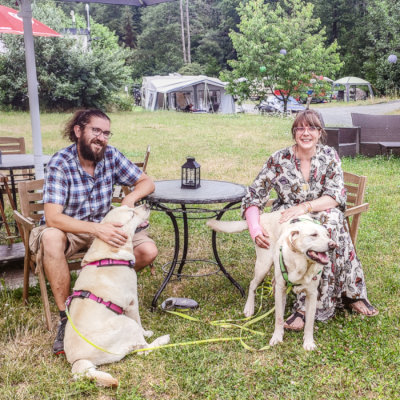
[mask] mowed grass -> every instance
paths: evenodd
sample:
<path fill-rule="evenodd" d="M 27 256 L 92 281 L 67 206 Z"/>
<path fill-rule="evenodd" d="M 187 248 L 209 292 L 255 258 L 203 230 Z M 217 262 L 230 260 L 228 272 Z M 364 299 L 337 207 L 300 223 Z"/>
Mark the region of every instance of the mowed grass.
<path fill-rule="evenodd" d="M 30 288 L 30 304 L 26 308 L 21 302 L 21 290 L 2 290 L 0 294 L 0 398 L 12 399 L 244 399 L 396 399 L 400 397 L 399 371 L 400 355 L 399 297 L 400 293 L 399 250 L 400 216 L 400 158 L 368 158 L 343 159 L 344 170 L 368 176 L 366 199 L 371 209 L 363 215 L 357 245 L 358 255 L 364 267 L 370 301 L 381 310 L 379 316 L 371 319 L 343 311 L 326 323 L 316 323 L 315 332 L 317 350 L 310 353 L 302 349 L 302 333 L 286 332 L 283 344 L 263 351 L 248 351 L 237 341 L 196 345 L 158 350 L 146 356 L 130 355 L 118 363 L 99 367 L 119 378 L 120 386 L 116 389 L 100 388 L 88 380 L 73 381 L 70 366 L 64 358 L 53 356 L 51 349 L 55 333 L 45 330 L 38 286 Z M 194 156 L 201 165 L 203 179 L 225 180 L 249 185 L 269 155 L 274 151 L 291 143 L 291 120 L 253 115 L 224 116 L 220 115 L 201 115 L 167 112 L 111 113 L 113 137 L 110 142 L 135 161 L 141 159 L 148 143 L 152 147 L 147 173 L 156 180 L 180 178 L 180 167 L 188 155 Z M 241 319 L 245 300 L 224 276 L 216 275 L 171 281 L 160 298 L 160 302 L 170 296 L 189 297 L 199 301 L 200 309 L 188 313 L 203 322 L 192 322 L 161 311 L 150 312 L 150 304 L 163 279 L 161 266 L 172 258 L 173 232 L 169 217 L 154 211 L 151 217 L 151 233 L 159 248 L 156 277 L 146 270 L 138 274 L 138 287 L 143 327 L 154 331 L 154 337 L 169 333 L 173 343 L 215 338 L 239 336 L 239 330 L 211 326 L 206 322 L 222 319 Z M 254 248 L 246 232 L 238 235 L 218 235 L 218 245 L 222 263 L 246 290 L 252 277 L 255 258 Z M 44 153 L 51 154 L 68 143 L 59 137 L 61 128 L 69 114 L 41 114 Z M 0 113 L 0 135 L 25 136 L 28 150 L 32 150 L 29 115 L 25 113 Z M 210 233 L 203 221 L 190 221 L 190 258 L 211 258 Z M 266 334 L 247 339 L 245 343 L 257 349 L 266 345 L 272 335 L 274 319 L 272 314 L 251 327 Z M 273 308 L 273 298 L 263 300 L 261 314 Z M 212 266 L 206 264 L 196 266 L 200 272 L 208 272 Z M 50 296 L 55 325 L 58 318 L 52 297 Z M 238 211 L 232 211 L 226 218 L 239 218 Z M 195 273 L 194 266 L 190 265 L 186 271 Z M 289 296 L 287 314 L 293 297 Z"/>

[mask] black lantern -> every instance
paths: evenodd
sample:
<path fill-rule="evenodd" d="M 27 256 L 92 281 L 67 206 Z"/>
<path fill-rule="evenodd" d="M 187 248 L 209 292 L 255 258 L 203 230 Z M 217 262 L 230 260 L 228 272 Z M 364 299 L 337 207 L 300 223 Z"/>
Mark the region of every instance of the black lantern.
<path fill-rule="evenodd" d="M 200 187 L 200 165 L 196 162 L 194 157 L 187 157 L 187 161 L 182 165 L 181 170 L 181 188 L 195 189 Z"/>

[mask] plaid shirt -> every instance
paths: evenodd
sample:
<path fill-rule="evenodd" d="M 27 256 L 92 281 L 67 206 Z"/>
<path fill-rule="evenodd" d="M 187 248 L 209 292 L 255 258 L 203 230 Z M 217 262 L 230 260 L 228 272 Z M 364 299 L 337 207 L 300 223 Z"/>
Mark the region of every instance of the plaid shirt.
<path fill-rule="evenodd" d="M 83 170 L 78 157 L 76 143 L 56 153 L 51 159 L 46 168 L 43 202 L 63 205 L 63 213 L 80 220 L 100 222 L 110 209 L 112 200 L 113 188 L 115 184 L 131 186 L 135 184 L 143 172 L 114 147 L 108 145 L 103 159 L 97 163 L 93 177 Z"/>

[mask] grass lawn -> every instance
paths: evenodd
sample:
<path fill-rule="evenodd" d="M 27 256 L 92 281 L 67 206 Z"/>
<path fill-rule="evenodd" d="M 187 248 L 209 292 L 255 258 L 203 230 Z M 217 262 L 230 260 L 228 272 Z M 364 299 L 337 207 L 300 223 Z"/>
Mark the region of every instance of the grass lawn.
<path fill-rule="evenodd" d="M 27 308 L 21 303 L 22 291 L 3 289 L 0 293 L 0 399 L 153 399 L 244 399 L 398 399 L 400 395 L 399 371 L 400 367 L 400 274 L 399 270 L 400 204 L 400 158 L 368 158 L 358 157 L 342 161 L 344 170 L 368 176 L 366 199 L 370 204 L 370 211 L 363 215 L 357 245 L 358 255 L 364 265 L 370 301 L 381 310 L 379 315 L 372 319 L 342 311 L 326 323 L 316 323 L 315 338 L 318 348 L 313 352 L 305 352 L 302 347 L 302 333 L 286 332 L 284 344 L 261 351 L 248 351 L 237 341 L 157 350 L 147 356 L 130 355 L 120 362 L 99 367 L 120 380 L 118 389 L 100 388 L 88 380 L 73 381 L 70 366 L 64 358 L 52 356 L 52 345 L 55 333 L 46 331 L 43 317 L 38 286 L 30 288 L 30 303 Z M 256 115 L 221 116 L 165 112 L 151 112 L 111 113 L 113 137 L 110 142 L 135 161 L 141 159 L 147 144 L 152 145 L 147 173 L 156 180 L 180 178 L 180 167 L 189 154 L 201 164 L 202 178 L 231 181 L 247 185 L 252 182 L 267 157 L 274 151 L 291 143 L 290 120 Z M 238 330 L 211 326 L 208 321 L 241 317 L 245 301 L 225 277 L 218 275 L 171 282 L 161 296 L 161 301 L 170 296 L 189 297 L 198 301 L 201 308 L 188 314 L 201 319 L 201 323 L 189 321 L 160 311 L 149 312 L 151 301 L 163 278 L 161 266 L 172 258 L 173 232 L 169 217 L 153 211 L 151 218 L 151 233 L 159 248 L 156 277 L 146 269 L 138 275 L 138 287 L 143 327 L 154 331 L 155 337 L 169 333 L 173 343 L 239 335 Z M 252 276 L 256 254 L 247 232 L 237 235 L 219 235 L 218 243 L 221 260 L 232 275 L 246 290 Z M 61 128 L 69 114 L 41 114 L 44 153 L 50 154 L 68 144 L 59 137 Z M 25 136 L 28 151 L 32 151 L 29 114 L 25 113 L 0 113 L 0 136 Z M 190 258 L 211 257 L 210 233 L 204 225 L 204 220 L 191 221 Z M 246 340 L 247 344 L 257 349 L 267 345 L 273 331 L 273 314 L 251 327 L 266 334 Z M 266 312 L 273 306 L 273 299 L 269 297 L 263 301 L 261 313 Z M 51 296 L 54 323 L 59 319 Z M 232 211 L 228 218 L 239 218 L 238 211 Z M 207 272 L 209 264 L 198 266 L 203 272 Z M 294 298 L 289 296 L 288 312 Z"/>

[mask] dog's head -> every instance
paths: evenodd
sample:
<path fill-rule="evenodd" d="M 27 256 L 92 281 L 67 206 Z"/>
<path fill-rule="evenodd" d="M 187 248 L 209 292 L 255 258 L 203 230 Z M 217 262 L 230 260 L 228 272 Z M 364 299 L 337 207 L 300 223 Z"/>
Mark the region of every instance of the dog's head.
<path fill-rule="evenodd" d="M 103 219 L 100 223 L 117 223 L 122 224 L 121 229 L 125 231 L 128 235 L 133 236 L 138 225 L 144 222 L 149 218 L 150 212 L 150 207 L 146 204 L 142 204 L 142 205 L 132 208 L 125 205 L 111 209 Z"/>
<path fill-rule="evenodd" d="M 121 228 L 128 236 L 126 243 L 120 247 L 114 247 L 103 241 L 96 237 L 82 260 L 82 265 L 85 265 L 91 262 L 107 258 L 126 260 L 134 260 L 132 238 L 138 226 L 149 218 L 150 212 L 150 207 L 144 204 L 134 208 L 131 208 L 126 205 L 114 208 L 108 212 L 101 222 L 102 223 L 115 223 L 122 224 Z"/>
<path fill-rule="evenodd" d="M 334 241 L 330 239 L 327 229 L 313 220 L 305 220 L 303 221 L 295 222 L 289 231 L 288 240 L 290 245 L 294 250 L 307 256 L 310 260 L 324 265 L 328 264 L 329 260 L 328 252 L 338 247 Z"/>

